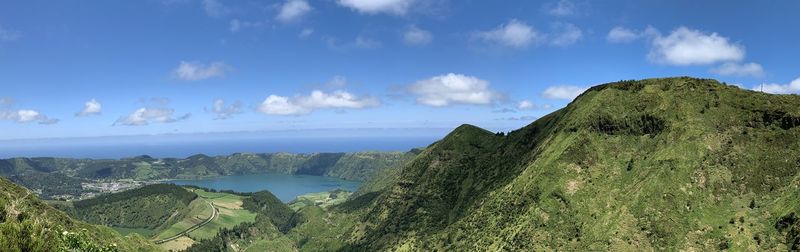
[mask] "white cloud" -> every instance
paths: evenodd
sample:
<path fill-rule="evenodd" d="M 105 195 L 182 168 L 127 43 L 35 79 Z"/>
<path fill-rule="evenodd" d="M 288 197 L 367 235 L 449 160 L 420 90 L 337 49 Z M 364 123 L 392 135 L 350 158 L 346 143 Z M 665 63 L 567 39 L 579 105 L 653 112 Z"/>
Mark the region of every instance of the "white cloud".
<path fill-rule="evenodd" d="M 698 30 L 694 30 L 684 27 L 679 27 L 667 36 L 663 36 L 652 28 L 648 34 L 652 34 L 652 46 L 648 56 L 650 60 L 658 63 L 676 65 L 705 65 L 723 62 L 741 61 L 745 56 L 745 49 L 740 45 L 731 43 L 728 38 L 720 36 L 716 33 L 706 33 Z"/>
<path fill-rule="evenodd" d="M 499 26 L 492 30 L 479 32 L 475 33 L 475 37 L 488 42 L 496 43 L 500 45 L 516 48 L 525 48 L 540 38 L 541 35 L 532 27 L 525 23 L 515 19 L 511 19 L 508 23 Z"/>
<path fill-rule="evenodd" d="M 727 62 L 716 68 L 711 69 L 711 72 L 717 74 L 727 76 L 744 76 L 759 77 L 764 75 L 763 67 L 759 64 L 755 63 L 750 63 L 740 64 L 732 62 Z"/>
<path fill-rule="evenodd" d="M 141 107 L 127 116 L 120 117 L 113 125 L 138 126 L 144 126 L 153 123 L 169 123 L 187 119 L 192 115 L 188 113 L 178 118 L 173 117 L 174 109 L 165 107 Z"/>
<path fill-rule="evenodd" d="M 281 7 L 279 13 L 276 18 L 277 20 L 285 23 L 297 21 L 313 9 L 311 6 L 306 0 L 287 0 Z"/>
<path fill-rule="evenodd" d="M 21 109 L 17 110 L 10 110 L 0 111 L 0 120 L 5 120 L 12 121 L 20 123 L 27 123 L 36 122 L 39 124 L 48 125 L 57 123 L 60 119 L 50 118 L 36 110 L 26 109 Z"/>
<path fill-rule="evenodd" d="M 39 124 L 48 125 L 58 123 L 59 119 L 49 117 L 36 110 L 28 109 L 12 109 L 15 103 L 14 99 L 7 97 L 0 97 L 0 121 L 4 120 L 16 122 L 21 123 L 27 123 L 36 122 Z"/>
<path fill-rule="evenodd" d="M 314 31 L 314 29 L 309 28 L 305 28 L 299 33 L 299 37 L 302 38 L 306 38 L 312 35 Z"/>
<path fill-rule="evenodd" d="M 524 100 L 519 102 L 517 108 L 521 110 L 533 109 L 536 107 L 535 104 L 528 100 Z"/>
<path fill-rule="evenodd" d="M 406 44 L 415 45 L 423 45 L 428 44 L 433 40 L 433 35 L 428 31 L 424 30 L 412 25 L 412 26 L 408 27 L 403 34 L 403 39 Z"/>
<path fill-rule="evenodd" d="M 557 46 L 567 46 L 575 43 L 582 38 L 582 30 L 573 24 L 567 23 L 558 23 L 554 25 L 554 33 L 550 34 L 549 44 Z"/>
<path fill-rule="evenodd" d="M 635 31 L 621 26 L 616 26 L 610 30 L 606 37 L 606 40 L 612 43 L 626 43 L 638 39 L 641 35 Z"/>
<path fill-rule="evenodd" d="M 4 28 L 1 24 L 0 26 L 0 42 L 5 41 L 14 41 L 20 38 L 21 37 L 21 33 L 17 31 Z"/>
<path fill-rule="evenodd" d="M 548 99 L 554 99 L 571 100 L 575 98 L 586 90 L 586 88 L 575 86 L 561 85 L 563 86 L 551 86 L 544 90 L 541 96 Z"/>
<path fill-rule="evenodd" d="M 407 12 L 415 0 L 338 0 L 337 3 L 342 6 L 350 8 L 361 13 L 370 14 L 388 13 L 401 16 L 407 13 Z"/>
<path fill-rule="evenodd" d="M 76 113 L 75 116 L 80 117 L 82 117 L 92 115 L 98 115 L 101 113 L 102 109 L 102 104 L 97 101 L 94 98 L 90 100 L 86 102 L 85 101 L 84 107 L 81 111 Z"/>
<path fill-rule="evenodd" d="M 408 86 L 408 91 L 417 96 L 416 102 L 425 105 L 439 107 L 454 104 L 488 105 L 493 103 L 502 97 L 499 93 L 494 91 L 489 88 L 489 82 L 476 77 L 459 74 L 450 73 L 445 75 L 435 76 L 428 79 L 418 81 Z"/>
<path fill-rule="evenodd" d="M 215 62 L 208 65 L 192 62 L 181 61 L 177 69 L 174 70 L 174 76 L 179 79 L 187 81 L 195 81 L 224 76 L 226 72 L 230 67 L 221 62 Z"/>
<path fill-rule="evenodd" d="M 229 12 L 229 9 L 217 0 L 203 0 L 202 3 L 203 8 L 208 16 L 215 17 L 221 17 L 225 15 Z"/>
<path fill-rule="evenodd" d="M 226 107 L 225 103 L 223 99 L 215 99 L 211 108 L 210 109 L 206 108 L 205 111 L 215 114 L 215 119 L 220 120 L 228 119 L 232 117 L 236 114 L 242 113 L 242 108 L 241 102 L 237 101 L 227 106 Z"/>
<path fill-rule="evenodd" d="M 561 0 L 554 4 L 546 5 L 546 10 L 550 15 L 559 16 L 569 16 L 577 14 L 577 8 L 575 4 L 570 1 L 566 0 Z"/>
<path fill-rule="evenodd" d="M 761 85 L 755 86 L 751 89 L 759 91 L 764 90 L 762 91 L 766 93 L 779 94 L 783 94 L 800 93 L 800 78 L 798 78 L 788 83 L 790 84 L 785 84 L 765 83 Z"/>
<path fill-rule="evenodd" d="M 363 97 L 359 97 L 348 92 L 340 90 L 328 93 L 318 90 L 313 90 L 309 96 L 302 96 L 298 95 L 293 97 L 287 97 L 274 95 L 270 95 L 256 108 L 263 113 L 273 115 L 299 115 L 308 114 L 317 109 L 361 109 L 380 105 L 380 101 L 376 98 L 367 96 Z"/>

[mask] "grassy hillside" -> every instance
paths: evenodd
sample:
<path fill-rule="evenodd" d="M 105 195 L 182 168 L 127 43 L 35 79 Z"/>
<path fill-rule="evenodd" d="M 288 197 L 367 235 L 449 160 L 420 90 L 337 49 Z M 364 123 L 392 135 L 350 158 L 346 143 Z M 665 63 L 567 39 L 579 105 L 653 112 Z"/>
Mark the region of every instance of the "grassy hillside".
<path fill-rule="evenodd" d="M 155 229 L 168 226 L 176 222 L 186 214 L 187 207 L 198 195 L 179 186 L 168 184 L 153 184 L 138 188 L 118 193 L 103 195 L 94 198 L 73 202 L 72 207 L 64 210 L 77 218 L 91 223 L 105 225 L 114 227 Z"/>
<path fill-rule="evenodd" d="M 5 251 L 158 251 L 156 247 L 140 236 L 134 234 L 127 237 L 122 237 L 116 232 L 108 228 L 92 225 L 74 220 L 62 212 L 49 206 L 38 199 L 32 192 L 5 179 L 0 177 L 0 246 Z"/>
<path fill-rule="evenodd" d="M 795 95 L 772 95 L 745 90 L 704 79 L 668 78 L 618 82 L 591 88 L 566 107 L 506 135 L 499 135 L 468 125 L 462 126 L 424 151 L 412 162 L 379 194 L 365 195 L 352 201 L 362 200 L 362 223 L 351 232 L 350 249 L 385 250 L 468 250 L 476 247 L 497 250 L 780 250 L 799 246 L 800 223 L 795 215 L 800 209 L 800 109 L 800 97 Z"/>
<path fill-rule="evenodd" d="M 208 239 L 198 241 L 186 250 L 189 251 L 242 251 L 250 249 L 249 251 L 265 251 L 260 248 L 268 248 L 267 251 L 292 251 L 295 247 L 295 243 L 286 237 L 284 233 L 293 228 L 296 225 L 295 214 L 289 207 L 268 191 L 260 191 L 249 195 L 241 199 L 241 208 L 255 214 L 253 221 L 243 222 L 233 227 L 223 227 L 215 236 Z M 283 248 L 285 249 L 274 250 L 278 248 Z"/>

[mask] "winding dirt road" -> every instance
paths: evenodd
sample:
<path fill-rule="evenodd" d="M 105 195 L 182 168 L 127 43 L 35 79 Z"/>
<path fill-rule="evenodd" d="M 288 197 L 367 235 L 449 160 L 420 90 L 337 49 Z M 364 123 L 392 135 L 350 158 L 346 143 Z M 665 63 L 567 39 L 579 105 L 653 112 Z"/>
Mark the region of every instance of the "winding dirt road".
<path fill-rule="evenodd" d="M 212 220 L 218 216 L 219 212 L 218 208 L 214 206 L 213 202 L 208 202 L 210 206 L 212 209 L 212 214 L 209 218 L 204 221 L 193 226 L 173 236 L 163 239 L 155 241 L 156 244 L 160 244 L 174 240 L 191 232 L 197 229 L 198 229 L 212 221 Z"/>

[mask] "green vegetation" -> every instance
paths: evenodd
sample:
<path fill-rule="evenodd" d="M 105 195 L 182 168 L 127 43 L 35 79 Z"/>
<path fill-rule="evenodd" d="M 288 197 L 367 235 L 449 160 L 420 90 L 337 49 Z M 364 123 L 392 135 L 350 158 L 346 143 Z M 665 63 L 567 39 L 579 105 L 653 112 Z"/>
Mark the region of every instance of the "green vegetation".
<path fill-rule="evenodd" d="M 270 192 L 266 191 L 261 191 L 252 194 L 250 197 L 245 199 L 242 206 L 245 209 L 257 213 L 256 220 L 258 222 L 269 222 L 281 231 L 284 232 L 294 226 L 292 218 L 294 212 L 286 205 Z"/>
<path fill-rule="evenodd" d="M 167 227 L 156 234 L 155 239 L 164 239 L 178 234 L 192 227 L 201 223 L 209 218 L 212 214 L 212 209 L 210 204 L 205 200 L 201 198 L 197 198 L 188 205 L 186 210 L 187 214 L 171 225 L 163 225 Z"/>
<path fill-rule="evenodd" d="M 189 236 L 195 240 L 206 239 L 213 238 L 221 229 L 225 228 L 229 229 L 246 222 L 255 222 L 256 215 L 252 210 L 242 209 L 243 201 L 247 199 L 247 197 L 228 193 L 217 193 L 200 190 L 194 190 L 198 195 L 207 202 L 211 202 L 219 211 L 218 217 L 206 225 L 190 233 Z"/>
<path fill-rule="evenodd" d="M 325 192 L 310 193 L 298 196 L 297 198 L 288 203 L 289 207 L 293 210 L 296 211 L 307 206 L 318 206 L 324 208 L 345 202 L 352 194 L 351 192 L 343 190 L 337 189 L 336 190 Z"/>
<path fill-rule="evenodd" d="M 198 196 L 179 186 L 168 184 L 153 184 L 139 188 L 117 193 L 104 195 L 89 199 L 73 202 L 72 207 L 64 210 L 77 218 L 91 223 L 105 225 L 114 227 L 156 229 L 162 226 L 168 226 L 177 221 L 185 215 L 187 206 Z"/>
<path fill-rule="evenodd" d="M 76 197 L 87 191 L 81 187 L 82 182 L 130 179 L 142 181 L 162 179 L 189 179 L 206 177 L 263 173 L 303 174 L 335 177 L 350 180 L 364 181 L 383 170 L 398 167 L 414 156 L 413 152 L 358 152 L 356 153 L 327 153 L 305 154 L 276 153 L 262 154 L 237 153 L 232 155 L 211 157 L 204 155 L 194 155 L 184 159 L 167 158 L 157 159 L 145 155 L 117 160 L 105 159 L 31 158 L 0 159 L 0 176 L 10 177 L 14 182 L 22 184 L 35 191 L 42 197 L 49 199 Z"/>
<path fill-rule="evenodd" d="M 139 235 L 133 234 L 127 237 L 122 237 L 116 232 L 108 228 L 93 225 L 73 220 L 69 216 L 39 200 L 32 192 L 5 179 L 0 177 L 0 246 L 5 251 L 157 251 L 158 249 Z"/>
<path fill-rule="evenodd" d="M 797 223 L 793 214 L 800 210 L 800 98 L 795 95 L 772 95 L 744 90 L 711 80 L 688 78 L 668 78 L 618 82 L 591 88 L 566 107 L 506 135 L 495 134 L 469 125 L 461 126 L 443 139 L 427 148 L 378 194 L 365 194 L 337 207 L 361 216 L 361 223 L 350 232 L 347 250 L 469 250 L 477 247 L 489 250 L 624 250 L 786 250 L 797 245 Z"/>

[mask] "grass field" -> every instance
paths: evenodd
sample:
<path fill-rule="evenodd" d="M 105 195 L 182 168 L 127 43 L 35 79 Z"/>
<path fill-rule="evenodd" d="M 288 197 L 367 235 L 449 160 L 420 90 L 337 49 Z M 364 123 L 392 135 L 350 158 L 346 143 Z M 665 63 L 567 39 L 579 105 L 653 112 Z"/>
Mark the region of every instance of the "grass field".
<path fill-rule="evenodd" d="M 247 252 L 261 252 L 270 251 L 268 252 L 277 251 L 295 251 L 299 250 L 295 246 L 295 242 L 287 237 L 283 236 L 277 239 L 269 240 L 260 240 L 253 243 L 244 251 Z"/>
<path fill-rule="evenodd" d="M 166 250 L 173 249 L 173 250 L 182 249 L 191 245 L 195 239 L 196 240 L 213 238 L 221 228 L 231 228 L 243 222 L 254 222 L 256 214 L 242 208 L 242 202 L 243 196 L 225 193 L 211 192 L 195 189 L 187 188 L 200 196 L 189 205 L 191 209 L 187 217 L 167 228 L 156 236 L 156 239 L 163 239 L 179 233 L 209 218 L 212 213 L 212 209 L 208 203 L 212 203 L 219 211 L 219 215 L 207 224 L 189 233 L 188 238 L 184 237 L 162 244 L 161 247 Z"/>
<path fill-rule="evenodd" d="M 242 209 L 242 196 L 225 193 L 221 193 L 209 192 L 201 190 L 196 190 L 192 190 L 199 195 L 201 199 L 212 202 L 219 210 L 219 216 L 204 226 L 190 233 L 189 236 L 195 239 L 204 239 L 213 238 L 221 228 L 231 228 L 243 222 L 254 222 L 256 214 L 246 210 Z"/>
<path fill-rule="evenodd" d="M 189 238 L 184 236 L 173 240 L 159 245 L 159 246 L 166 251 L 180 251 L 185 249 L 194 244 L 194 240 L 193 240 Z"/>
<path fill-rule="evenodd" d="M 204 198 L 199 197 L 189 204 L 190 212 L 187 217 L 181 220 L 159 233 L 156 237 L 158 239 L 163 239 L 172 236 L 181 232 L 209 218 L 212 213 L 212 209 Z"/>
<path fill-rule="evenodd" d="M 305 206 L 316 205 L 324 208 L 333 205 L 341 203 L 347 200 L 347 198 L 353 193 L 348 191 L 338 190 L 333 190 L 335 191 L 323 192 L 309 193 L 301 195 L 289 203 L 289 206 L 292 210 L 297 211 Z"/>
<path fill-rule="evenodd" d="M 154 230 L 142 228 L 127 228 L 117 227 L 113 227 L 111 228 L 115 230 L 119 233 L 124 236 L 126 236 L 133 233 L 137 233 L 143 236 L 148 238 L 153 236 L 157 232 Z"/>

